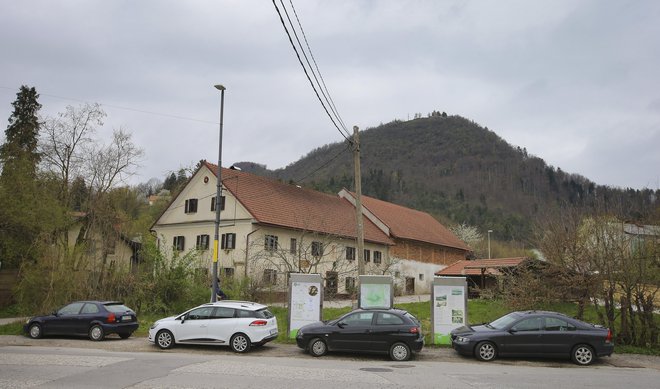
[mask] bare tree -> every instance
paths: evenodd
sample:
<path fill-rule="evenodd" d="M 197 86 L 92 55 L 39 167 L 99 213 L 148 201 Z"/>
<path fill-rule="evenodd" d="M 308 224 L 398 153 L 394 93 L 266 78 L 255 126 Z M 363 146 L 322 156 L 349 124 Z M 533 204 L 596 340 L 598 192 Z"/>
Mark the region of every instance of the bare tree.
<path fill-rule="evenodd" d="M 77 107 L 67 106 L 64 113 L 59 113 L 57 117 L 43 119 L 43 125 L 42 138 L 40 144 L 40 150 L 42 157 L 42 163 L 45 169 L 57 175 L 61 182 L 61 196 L 63 201 L 68 202 L 69 185 L 72 179 L 82 174 L 87 161 L 86 149 L 94 142 L 92 136 L 96 131 L 97 126 L 102 126 L 106 114 L 98 103 L 92 104 L 86 103 Z"/>
<path fill-rule="evenodd" d="M 131 134 L 121 129 L 113 131 L 113 141 L 108 145 L 102 145 L 91 148 L 88 152 L 89 164 L 87 167 L 89 180 L 92 190 L 96 193 L 105 193 L 118 183 L 123 182 L 129 177 L 136 173 L 135 169 L 139 166 L 139 162 L 145 152 L 139 148 L 131 141 Z"/>

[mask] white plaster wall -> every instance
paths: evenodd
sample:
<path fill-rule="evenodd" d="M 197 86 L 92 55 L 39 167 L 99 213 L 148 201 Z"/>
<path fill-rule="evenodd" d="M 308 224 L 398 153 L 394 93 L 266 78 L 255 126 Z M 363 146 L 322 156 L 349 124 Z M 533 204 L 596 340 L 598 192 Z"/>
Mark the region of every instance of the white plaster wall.
<path fill-rule="evenodd" d="M 405 277 L 415 277 L 415 294 L 429 294 L 431 291 L 431 286 L 435 272 L 447 267 L 443 265 L 433 264 L 403 259 L 395 259 L 396 265 L 396 270 L 399 274 L 395 281 L 405 295 Z M 420 274 L 423 274 L 423 280 L 420 280 Z"/>

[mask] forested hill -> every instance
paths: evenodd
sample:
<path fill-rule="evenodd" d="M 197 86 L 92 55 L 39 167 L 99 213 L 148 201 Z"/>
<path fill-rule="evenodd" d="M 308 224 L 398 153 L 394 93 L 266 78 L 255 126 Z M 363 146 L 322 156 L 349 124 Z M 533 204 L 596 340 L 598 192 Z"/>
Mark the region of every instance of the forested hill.
<path fill-rule="evenodd" d="M 483 231 L 492 229 L 494 236 L 502 240 L 529 240 L 535 220 L 560 204 L 570 204 L 586 208 L 598 207 L 623 211 L 625 219 L 642 221 L 646 213 L 656 207 L 660 191 L 624 189 L 601 186 L 579 175 L 570 174 L 546 164 L 543 159 L 529 155 L 525 149 L 512 146 L 490 130 L 460 116 L 446 116 L 435 113 L 428 117 L 405 121 L 396 121 L 360 132 L 363 194 L 431 213 L 445 224 L 465 223 L 479 227 Z M 353 165 L 352 154 L 346 143 L 334 143 L 314 150 L 304 157 L 283 169 L 269 171 L 261 165 L 246 162 L 234 164 L 244 170 L 293 182 L 335 194 L 343 187 L 353 189 Z"/>

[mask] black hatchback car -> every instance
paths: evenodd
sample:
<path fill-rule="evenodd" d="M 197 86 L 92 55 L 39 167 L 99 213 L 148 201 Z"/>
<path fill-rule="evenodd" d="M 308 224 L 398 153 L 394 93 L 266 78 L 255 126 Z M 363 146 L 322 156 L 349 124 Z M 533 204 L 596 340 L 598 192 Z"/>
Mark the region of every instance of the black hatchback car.
<path fill-rule="evenodd" d="M 424 342 L 420 322 L 412 315 L 405 310 L 397 309 L 357 309 L 335 320 L 309 324 L 299 329 L 296 338 L 298 347 L 310 352 L 315 357 L 325 355 L 327 351 L 343 351 L 377 353 L 387 353 L 393 361 L 404 361 L 410 359 L 413 352 L 419 352 L 423 348 Z"/>
<path fill-rule="evenodd" d="M 519 311 L 510 313 L 490 323 L 473 326 L 464 326 L 456 329 L 451 332 L 452 347 L 459 353 L 465 355 L 473 355 L 481 361 L 490 361 L 499 356 L 520 356 L 571 358 L 577 365 L 590 365 L 597 357 L 610 356 L 613 352 L 612 334 L 609 329 L 583 322 L 560 313 L 544 311 Z"/>
<path fill-rule="evenodd" d="M 128 338 L 138 327 L 137 317 L 134 311 L 127 307 L 122 302 L 114 301 L 78 301 L 67 305 L 49 315 L 29 318 L 24 326 L 24 331 L 32 338 L 36 339 L 48 335 L 60 335 L 89 336 L 90 340 L 98 341 L 103 340 L 106 335 L 117 334 L 123 339 Z"/>

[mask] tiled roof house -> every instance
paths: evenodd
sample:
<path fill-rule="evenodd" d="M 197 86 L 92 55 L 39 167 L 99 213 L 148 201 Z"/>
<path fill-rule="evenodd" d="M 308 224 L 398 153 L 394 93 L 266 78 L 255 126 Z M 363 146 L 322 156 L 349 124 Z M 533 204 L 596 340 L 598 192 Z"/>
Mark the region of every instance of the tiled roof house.
<path fill-rule="evenodd" d="M 427 292 L 425 279 L 431 279 L 438 266 L 446 266 L 457 261 L 466 259 L 471 250 L 468 246 L 437 220 L 427 213 L 366 196 L 362 196 L 363 213 L 367 218 L 387 232 L 395 244 L 390 250 L 390 256 L 401 262 L 401 270 L 405 275 L 405 287 L 407 293 Z M 355 194 L 343 188 L 338 195 L 355 205 Z"/>
<path fill-rule="evenodd" d="M 222 168 L 223 198 L 221 212 L 221 246 L 219 261 L 225 275 L 238 274 L 262 278 L 281 287 L 285 285 L 287 271 L 320 272 L 326 279 L 326 291 L 342 293 L 350 291 L 354 286 L 357 266 L 355 210 L 351 193 L 344 190 L 338 195 L 331 195 L 236 170 Z M 366 269 L 370 274 L 397 273 L 401 277 L 413 278 L 413 292 L 424 292 L 439 264 L 447 264 L 455 261 L 454 257 L 463 259 L 469 248 L 428 214 L 371 198 L 364 197 L 364 230 Z M 174 250 L 184 254 L 196 249 L 199 268 L 210 268 L 213 243 L 217 166 L 203 160 L 190 180 L 153 225 L 152 230 L 158 235 L 161 251 Z M 418 261 L 424 269 L 405 267 L 404 263 Z"/>

